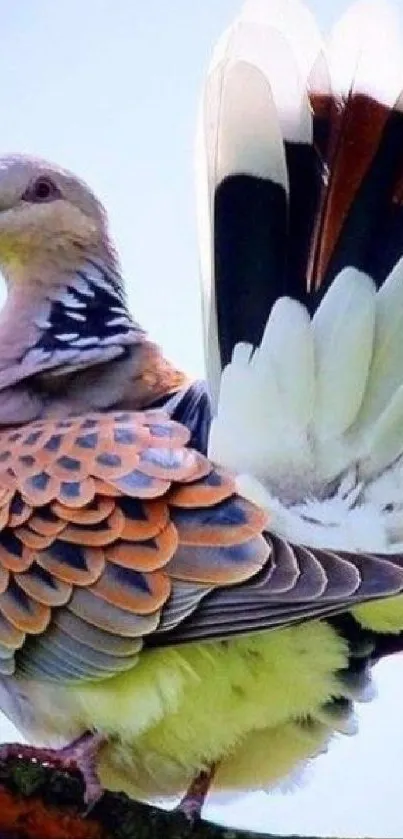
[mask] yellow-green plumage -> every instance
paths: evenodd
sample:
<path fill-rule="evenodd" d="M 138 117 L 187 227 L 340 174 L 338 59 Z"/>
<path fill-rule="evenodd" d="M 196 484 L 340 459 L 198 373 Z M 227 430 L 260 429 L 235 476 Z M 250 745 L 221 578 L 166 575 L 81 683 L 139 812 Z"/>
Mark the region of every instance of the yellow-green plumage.
<path fill-rule="evenodd" d="M 91 726 L 112 736 L 112 741 L 101 754 L 100 770 L 102 782 L 109 788 L 124 789 L 130 794 L 148 796 L 181 792 L 201 766 L 220 761 L 215 783 L 218 788 L 250 788 L 271 783 L 291 771 L 294 765 L 316 751 L 330 734 L 325 725 L 314 725 L 316 711 L 330 699 L 344 692 L 336 673 L 347 664 L 347 645 L 328 624 L 316 621 L 275 632 L 267 632 L 223 642 L 207 642 L 168 649 L 145 652 L 131 671 L 102 682 L 61 688 L 48 686 L 40 702 L 43 730 L 69 736 Z M 256 741 L 260 742 L 258 759 L 248 760 L 255 751 Z"/>
<path fill-rule="evenodd" d="M 369 629 L 375 632 L 396 634 L 403 631 L 403 596 L 399 595 L 388 599 L 376 600 L 370 603 L 354 607 L 351 611 L 355 618 L 363 628 Z"/>

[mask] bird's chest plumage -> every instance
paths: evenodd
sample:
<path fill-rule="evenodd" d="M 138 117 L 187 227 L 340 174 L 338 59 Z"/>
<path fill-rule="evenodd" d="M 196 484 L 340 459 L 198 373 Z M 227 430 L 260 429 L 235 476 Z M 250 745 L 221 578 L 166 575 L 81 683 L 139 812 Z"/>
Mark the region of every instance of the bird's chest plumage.
<path fill-rule="evenodd" d="M 193 644 L 166 650 L 144 651 L 134 669 L 109 680 L 68 687 L 18 681 L 3 683 L 2 706 L 31 739 L 54 744 L 93 726 L 110 735 L 110 743 L 100 756 L 101 777 L 106 786 L 144 795 L 172 794 L 180 792 L 201 766 L 220 760 L 216 784 L 225 788 L 246 787 L 260 783 L 269 783 L 317 750 L 329 736 L 329 729 L 320 718 L 320 708 L 344 691 L 336 673 L 347 665 L 346 646 L 329 625 L 317 621 L 303 626 L 220 642 Z M 269 734 L 276 742 L 276 750 L 268 749 L 255 760 L 257 751 Z M 245 759 L 250 746 L 250 759 Z"/>

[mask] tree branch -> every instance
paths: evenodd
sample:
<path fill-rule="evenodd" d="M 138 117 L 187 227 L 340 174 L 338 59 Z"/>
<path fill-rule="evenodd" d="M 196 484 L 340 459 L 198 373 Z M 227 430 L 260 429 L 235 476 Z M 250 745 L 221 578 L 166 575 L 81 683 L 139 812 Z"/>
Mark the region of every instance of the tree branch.
<path fill-rule="evenodd" d="M 218 826 L 201 820 L 192 825 L 182 813 L 164 811 L 152 806 L 132 801 L 126 795 L 106 793 L 91 812 L 86 815 L 83 797 L 84 786 L 80 773 L 67 772 L 20 759 L 14 759 L 0 764 L 0 839 L 189 839 L 252 839 L 256 833 Z M 266 839 L 273 839 L 265 834 Z"/>

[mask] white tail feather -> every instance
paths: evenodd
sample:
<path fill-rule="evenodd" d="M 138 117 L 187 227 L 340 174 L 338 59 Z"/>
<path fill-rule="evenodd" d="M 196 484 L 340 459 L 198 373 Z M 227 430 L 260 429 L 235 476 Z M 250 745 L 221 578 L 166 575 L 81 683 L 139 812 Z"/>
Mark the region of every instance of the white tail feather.
<path fill-rule="evenodd" d="M 392 463 L 402 453 L 403 447 L 403 383 L 396 391 L 381 416 L 366 431 L 360 451 L 361 473 L 366 479 L 380 472 Z"/>
<path fill-rule="evenodd" d="M 305 79 L 310 75 L 311 69 L 316 61 L 318 56 L 323 50 L 323 40 L 313 15 L 300 0 L 252 0 L 246 0 L 242 10 L 242 16 L 243 20 L 252 22 L 261 27 L 271 27 L 278 30 L 282 35 L 289 42 L 298 65 L 301 76 Z"/>
<path fill-rule="evenodd" d="M 306 481 L 306 475 L 311 473 L 313 467 L 311 451 L 307 432 L 314 404 L 314 348 L 309 316 L 303 305 L 283 297 L 274 307 L 259 348 L 253 352 L 249 345 L 241 344 L 235 349 L 232 361 L 223 372 L 217 417 L 213 422 L 210 440 L 210 454 L 229 468 L 244 471 L 265 478 L 269 463 L 272 480 L 286 482 L 288 470 L 293 484 L 297 479 Z M 289 472 L 290 461 L 294 469 Z"/>
<path fill-rule="evenodd" d="M 269 177 L 276 183 L 283 184 L 287 182 L 287 171 L 281 131 L 271 91 L 263 74 L 255 67 L 245 62 L 240 62 L 228 68 L 222 83 L 217 132 L 211 152 L 216 154 L 215 167 L 215 183 L 219 183 L 234 172 Z M 239 90 L 245 91 L 243 97 L 239 96 Z M 221 66 L 216 70 L 221 76 Z M 211 119 L 209 112 L 205 118 Z"/>
<path fill-rule="evenodd" d="M 358 419 L 361 426 L 370 426 L 385 408 L 396 390 L 402 382 L 401 369 L 403 322 L 403 260 L 400 260 L 384 283 L 377 295 L 376 320 L 374 351 L 371 367 L 371 375 L 366 391 L 361 413 Z"/>
<path fill-rule="evenodd" d="M 280 298 L 274 305 L 261 342 L 261 352 L 267 352 L 275 371 L 286 416 L 302 431 L 306 429 L 312 418 L 314 409 L 315 377 L 314 343 L 308 313 L 300 303 L 289 298 Z"/>
<path fill-rule="evenodd" d="M 320 440 L 324 441 L 341 436 L 352 423 L 359 410 L 365 389 L 371 361 L 375 321 L 375 286 L 371 279 L 362 273 L 350 268 L 343 271 L 336 278 L 315 314 L 312 322 L 315 342 L 317 373 L 315 413 L 315 433 Z"/>
<path fill-rule="evenodd" d="M 359 409 L 368 391 L 374 403 L 379 404 L 376 384 L 383 388 L 384 377 L 379 374 L 378 354 L 373 351 L 374 334 L 382 335 L 382 346 L 391 347 L 398 334 L 397 305 L 403 284 L 399 285 L 400 265 L 378 294 L 371 280 L 360 272 L 348 268 L 337 277 L 312 320 L 302 305 L 285 297 L 277 301 L 269 318 L 260 347 L 253 352 L 250 345 L 239 345 L 223 374 L 217 415 L 213 421 L 210 448 L 211 456 L 239 472 L 239 490 L 271 511 L 274 530 L 296 542 L 336 548 L 388 551 L 403 542 L 403 466 L 400 459 L 403 454 L 403 353 L 387 353 L 389 382 L 395 387 L 385 408 L 371 425 Z M 339 480 L 338 490 L 328 495 L 326 487 L 334 478 Z"/>
<path fill-rule="evenodd" d="M 401 30 L 399 16 L 396 6 L 389 5 L 382 0 L 360 0 L 350 7 L 335 25 L 328 46 L 328 57 L 333 88 L 337 95 L 347 96 L 352 89 L 356 92 L 365 93 L 386 105 L 393 106 L 400 95 L 403 85 L 403 65 L 401 45 Z"/>

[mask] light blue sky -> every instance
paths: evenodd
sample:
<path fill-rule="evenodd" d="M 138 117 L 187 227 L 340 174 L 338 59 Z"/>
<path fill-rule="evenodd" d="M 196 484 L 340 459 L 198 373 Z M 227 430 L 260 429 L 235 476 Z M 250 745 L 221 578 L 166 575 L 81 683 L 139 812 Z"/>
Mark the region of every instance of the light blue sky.
<path fill-rule="evenodd" d="M 100 0 L 18 0 L 0 0 L 0 152 L 22 151 L 44 156 L 72 169 L 85 178 L 106 204 L 122 259 L 133 311 L 175 362 L 197 376 L 203 374 L 193 176 L 193 137 L 197 102 L 203 74 L 213 42 L 239 9 L 237 0 Z M 304 790 L 284 796 L 260 794 L 209 812 L 224 821 L 270 832 L 321 835 L 399 837 L 403 835 L 402 793 L 403 729 L 401 698 L 403 690 L 403 659 L 378 668 L 379 700 L 362 710 L 360 736 L 335 742 L 330 755 L 321 759 L 310 774 L 311 780 Z M 340 0 L 311 0 L 310 5 L 325 26 L 347 5 Z"/>

